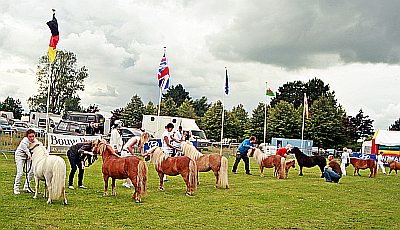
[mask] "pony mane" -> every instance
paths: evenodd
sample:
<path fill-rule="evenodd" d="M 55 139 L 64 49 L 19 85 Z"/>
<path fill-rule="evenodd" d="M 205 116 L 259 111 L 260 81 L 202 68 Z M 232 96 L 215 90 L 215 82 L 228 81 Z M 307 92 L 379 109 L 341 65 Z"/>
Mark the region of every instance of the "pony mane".
<path fill-rule="evenodd" d="M 153 162 L 156 168 L 156 169 L 160 167 L 162 162 L 170 156 L 168 154 L 163 152 L 163 150 L 159 147 L 158 146 L 154 146 L 148 150 L 148 153 L 151 154 L 151 162 Z"/>
<path fill-rule="evenodd" d="M 259 149 L 257 147 L 254 152 L 254 157 L 259 165 L 261 165 L 263 160 L 269 156 L 265 154 Z"/>
<path fill-rule="evenodd" d="M 191 142 L 182 142 L 182 151 L 185 156 L 187 156 L 192 159 L 196 160 L 202 156 L 204 155 L 198 151 L 193 145 Z"/>
<path fill-rule="evenodd" d="M 295 147 L 290 151 L 293 152 L 296 154 L 294 155 L 308 156 L 302 152 L 301 151 L 298 147 Z"/>
<path fill-rule="evenodd" d="M 42 156 L 46 156 L 46 155 L 48 156 L 49 154 L 46 148 L 44 147 L 42 142 L 38 142 L 40 143 L 31 143 L 29 146 L 29 148 L 32 153 L 32 158 L 34 153 L 37 157 L 37 154 L 40 154 Z"/>

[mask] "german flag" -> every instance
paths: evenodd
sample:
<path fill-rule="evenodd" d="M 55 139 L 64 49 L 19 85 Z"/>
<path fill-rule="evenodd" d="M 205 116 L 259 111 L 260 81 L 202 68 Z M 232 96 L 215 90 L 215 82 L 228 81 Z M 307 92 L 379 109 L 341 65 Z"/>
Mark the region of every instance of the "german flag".
<path fill-rule="evenodd" d="M 56 56 L 56 47 L 58 43 L 59 39 L 58 23 L 54 12 L 53 14 L 53 18 L 51 21 L 47 22 L 47 24 L 51 31 L 52 37 L 51 35 L 48 51 L 48 56 L 50 63 L 51 64 L 52 64 Z"/>

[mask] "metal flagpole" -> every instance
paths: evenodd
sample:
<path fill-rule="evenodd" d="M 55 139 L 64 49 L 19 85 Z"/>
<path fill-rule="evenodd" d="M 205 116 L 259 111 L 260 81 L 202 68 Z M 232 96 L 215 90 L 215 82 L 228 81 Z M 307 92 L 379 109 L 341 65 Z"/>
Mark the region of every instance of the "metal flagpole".
<path fill-rule="evenodd" d="M 267 117 L 267 109 L 268 99 L 268 95 L 266 101 L 265 105 L 265 109 L 264 124 L 264 136 L 263 143 L 266 143 L 266 133 Z"/>
<path fill-rule="evenodd" d="M 224 100 L 225 96 L 224 96 L 226 92 L 223 92 L 222 105 L 222 114 L 221 129 L 221 135 L 220 150 L 220 155 L 222 155 L 223 140 L 223 136 L 224 122 Z M 227 75 L 227 69 L 225 66 L 225 72 Z M 225 84 L 227 84 L 226 81 Z"/>
<path fill-rule="evenodd" d="M 305 124 L 305 106 L 304 101 L 306 97 L 306 93 L 304 93 L 303 108 L 303 114 L 302 123 L 301 138 L 301 149 L 303 149 L 304 132 Z"/>
<path fill-rule="evenodd" d="M 159 98 L 158 105 L 157 120 L 157 129 L 156 133 L 159 132 L 160 128 L 159 125 L 160 127 L 160 118 L 159 120 L 161 106 L 162 92 L 163 88 L 162 90 L 162 86 L 160 86 L 159 89 Z M 164 47 L 164 53 L 166 59 L 166 47 Z"/>
<path fill-rule="evenodd" d="M 49 137 L 49 112 L 50 96 L 50 92 L 51 78 L 51 74 L 52 64 L 49 58 L 48 80 L 47 98 L 46 119 L 46 128 L 45 143 L 47 146 L 49 152 L 50 150 L 50 145 L 48 135 Z"/>

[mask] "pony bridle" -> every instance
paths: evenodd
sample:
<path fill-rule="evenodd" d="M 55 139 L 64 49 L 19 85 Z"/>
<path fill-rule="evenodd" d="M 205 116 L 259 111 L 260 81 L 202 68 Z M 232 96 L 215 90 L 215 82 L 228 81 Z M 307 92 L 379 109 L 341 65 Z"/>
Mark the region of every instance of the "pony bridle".
<path fill-rule="evenodd" d="M 41 145 L 38 143 L 36 144 L 31 148 L 30 147 L 29 151 L 33 156 L 33 150 L 37 147 Z"/>

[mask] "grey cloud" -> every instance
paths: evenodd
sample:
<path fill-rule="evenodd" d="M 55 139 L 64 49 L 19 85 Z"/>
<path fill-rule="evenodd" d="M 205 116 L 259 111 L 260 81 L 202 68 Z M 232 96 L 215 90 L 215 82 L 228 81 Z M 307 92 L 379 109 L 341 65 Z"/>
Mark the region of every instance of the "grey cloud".
<path fill-rule="evenodd" d="M 126 68 L 133 67 L 135 66 L 136 60 L 134 58 L 128 57 L 129 58 L 124 58 L 121 64 L 122 67 L 126 69 Z"/>
<path fill-rule="evenodd" d="M 117 97 L 118 95 L 118 93 L 114 87 L 107 85 L 107 87 L 106 89 L 98 88 L 97 87 L 97 91 L 90 93 L 91 96 L 95 96 L 108 97 Z"/>
<path fill-rule="evenodd" d="M 396 1 L 295 1 L 253 1 L 242 8 L 229 28 L 208 37 L 207 42 L 211 52 L 217 57 L 230 61 L 256 62 L 275 65 L 290 69 L 306 67 L 327 67 L 341 62 L 348 63 L 358 62 L 363 63 L 381 63 L 396 64 L 400 63 L 400 45 L 398 41 L 400 33 L 398 26 L 400 22 L 400 15 L 397 11 L 400 7 L 400 2 Z"/>

